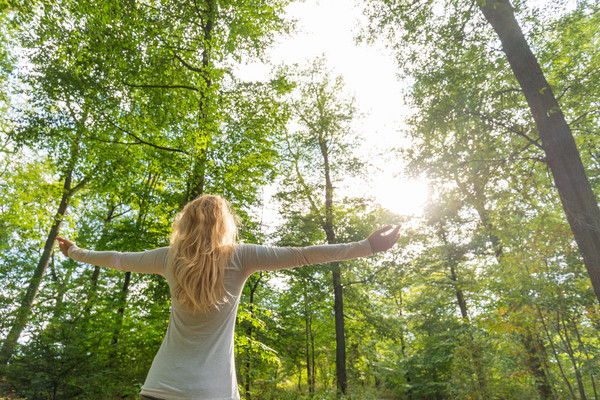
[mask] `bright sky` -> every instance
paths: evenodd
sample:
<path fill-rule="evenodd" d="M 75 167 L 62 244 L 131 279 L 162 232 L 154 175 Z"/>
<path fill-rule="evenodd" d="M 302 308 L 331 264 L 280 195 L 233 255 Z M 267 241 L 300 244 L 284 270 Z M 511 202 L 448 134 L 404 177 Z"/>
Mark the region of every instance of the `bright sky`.
<path fill-rule="evenodd" d="M 299 32 L 289 37 L 280 39 L 271 52 L 271 65 L 298 63 L 302 65 L 324 54 L 334 74 L 343 75 L 348 91 L 355 95 L 359 111 L 364 117 L 356 125 L 356 131 L 365 138 L 364 154 L 374 163 L 370 184 L 357 185 L 355 195 L 373 195 L 382 206 L 400 214 L 419 214 L 427 197 L 427 188 L 424 183 L 406 180 L 394 175 L 402 170 L 401 162 L 389 157 L 391 148 L 402 145 L 404 139 L 400 131 L 404 118 L 408 113 L 408 109 L 404 104 L 401 94 L 403 87 L 396 77 L 397 69 L 391 56 L 383 47 L 378 48 L 356 43 L 354 39 L 362 14 L 352 0 L 308 0 L 294 3 L 288 7 L 289 16 L 298 20 Z M 248 79 L 265 79 L 270 69 L 256 63 L 243 69 Z"/>

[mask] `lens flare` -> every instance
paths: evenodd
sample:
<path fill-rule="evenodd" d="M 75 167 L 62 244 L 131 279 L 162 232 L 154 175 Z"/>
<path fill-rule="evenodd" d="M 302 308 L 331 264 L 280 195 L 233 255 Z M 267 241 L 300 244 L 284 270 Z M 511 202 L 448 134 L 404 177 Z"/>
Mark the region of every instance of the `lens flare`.
<path fill-rule="evenodd" d="M 422 213 L 429 196 L 429 188 L 427 182 L 417 179 L 403 179 L 382 177 L 375 182 L 374 195 L 376 201 L 383 207 L 399 215 L 416 216 L 420 216 Z"/>

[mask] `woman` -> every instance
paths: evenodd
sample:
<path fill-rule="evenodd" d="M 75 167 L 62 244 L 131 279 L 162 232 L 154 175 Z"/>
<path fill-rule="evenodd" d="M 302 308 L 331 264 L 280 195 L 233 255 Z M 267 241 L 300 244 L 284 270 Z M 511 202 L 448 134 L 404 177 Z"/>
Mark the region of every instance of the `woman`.
<path fill-rule="evenodd" d="M 78 248 L 72 241 L 58 237 L 60 249 L 64 255 L 78 261 L 125 271 L 160 274 L 168 280 L 172 299 L 172 307 L 167 331 L 141 391 L 140 399 L 193 399 L 212 400 L 239 399 L 234 363 L 234 328 L 241 291 L 247 279 L 252 273 L 262 270 L 275 270 L 297 266 L 353 259 L 391 248 L 399 237 L 398 229 L 388 226 L 377 231 L 361 242 L 344 244 L 313 246 L 302 248 L 281 248 L 247 244 L 236 244 L 237 227 L 234 215 L 228 202 L 219 196 L 203 195 L 186 205 L 174 223 L 170 246 L 143 252 L 125 253 L 106 251 L 91 251 Z"/>

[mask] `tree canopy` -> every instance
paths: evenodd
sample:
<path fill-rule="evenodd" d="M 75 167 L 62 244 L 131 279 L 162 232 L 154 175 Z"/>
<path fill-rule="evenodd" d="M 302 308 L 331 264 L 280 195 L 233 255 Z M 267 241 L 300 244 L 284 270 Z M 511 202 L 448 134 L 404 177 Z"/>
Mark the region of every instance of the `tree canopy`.
<path fill-rule="evenodd" d="M 167 245 L 173 219 L 187 202 L 205 192 L 228 197 L 240 217 L 241 241 L 282 246 L 303 246 L 364 240 L 376 227 L 402 223 L 402 236 L 393 251 L 353 261 L 251 275 L 242 293 L 235 337 L 236 369 L 243 399 L 359 398 L 364 399 L 598 399 L 600 369 L 599 240 L 600 154 L 598 150 L 600 55 L 600 4 L 595 0 L 546 2 L 523 0 L 365 0 L 354 3 L 365 12 L 356 38 L 366 44 L 384 43 L 394 56 L 399 79 L 405 84 L 404 100 L 411 110 L 397 132 L 404 144 L 375 156 L 401 161 L 402 169 L 387 172 L 424 179 L 430 187 L 429 201 L 420 216 L 397 215 L 354 190 L 376 179 L 362 143 L 378 139 L 358 123 L 364 111 L 324 56 L 299 65 L 270 65 L 269 51 L 282 35 L 296 35 L 295 22 L 286 15 L 292 0 L 46 1 L 0 1 L 0 399 L 135 399 L 167 327 L 170 303 L 169 288 L 163 277 L 103 269 L 61 257 L 54 243 L 58 233 L 94 250 L 140 251 Z M 265 80 L 246 80 L 238 67 L 256 61 L 273 69 Z"/>

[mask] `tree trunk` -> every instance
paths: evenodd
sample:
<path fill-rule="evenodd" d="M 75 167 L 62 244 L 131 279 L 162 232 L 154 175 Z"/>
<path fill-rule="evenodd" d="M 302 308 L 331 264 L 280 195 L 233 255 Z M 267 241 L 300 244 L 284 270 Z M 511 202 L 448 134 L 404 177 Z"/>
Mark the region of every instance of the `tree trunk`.
<path fill-rule="evenodd" d="M 574 369 L 580 397 L 581 400 L 587 400 L 587 398 L 580 369 L 578 365 L 579 363 L 575 355 L 564 319 L 560 316 L 560 312 L 557 310 L 557 332 L 563 343 Z M 562 325 L 564 336 L 561 333 L 561 325 Z"/>
<path fill-rule="evenodd" d="M 475 341 L 475 339 L 471 331 L 470 321 L 469 319 L 467 305 L 455 267 L 458 261 L 450 258 L 449 263 L 450 263 L 451 279 L 453 283 L 458 304 L 461 312 L 461 316 L 465 325 L 468 329 L 469 335 L 471 356 L 473 361 L 478 387 L 481 393 L 479 398 L 487 399 L 487 384 L 485 374 L 483 370 L 481 350 L 480 346 Z"/>
<path fill-rule="evenodd" d="M 245 383 L 244 387 L 245 391 L 245 396 L 246 400 L 251 400 L 252 396 L 251 393 L 251 352 L 250 347 L 246 353 L 245 378 Z M 250 313 L 252 319 L 254 316 L 254 296 L 262 277 L 262 273 L 260 273 L 253 284 L 249 285 L 250 290 L 249 301 Z M 252 321 L 246 328 L 246 334 L 250 340 L 252 339 L 253 329 Z"/>
<path fill-rule="evenodd" d="M 208 144 L 213 126 L 209 102 L 212 85 L 212 80 L 210 72 L 215 14 L 217 5 L 214 0 L 208 0 L 206 3 L 206 11 L 204 16 L 205 22 L 202 27 L 204 38 L 204 50 L 202 54 L 202 64 L 201 73 L 204 83 L 204 87 L 200 90 L 199 113 L 201 132 L 205 138 L 205 143 L 201 144 L 197 154 L 195 154 L 193 161 L 191 176 L 188 182 L 188 190 L 185 201 L 186 204 L 194 199 L 204 193 L 204 189 L 206 172 L 206 147 Z"/>
<path fill-rule="evenodd" d="M 338 393 L 347 394 L 346 350 L 345 337 L 345 324 L 343 310 L 343 287 L 341 279 L 341 271 L 339 262 L 331 262 L 332 272 L 332 279 L 334 290 L 334 309 L 336 340 L 336 374 Z M 323 228 L 325 232 L 328 244 L 335 244 L 336 240 L 333 222 L 333 187 L 330 174 L 329 156 L 327 142 L 321 134 L 319 138 L 319 143 L 324 163 L 325 187 L 325 220 Z"/>
<path fill-rule="evenodd" d="M 117 314 L 117 320 L 116 327 L 115 331 L 113 335 L 113 345 L 117 344 L 119 340 L 122 327 L 127 300 L 131 278 L 131 271 L 126 271 L 123 283 L 122 288 L 119 294 Z M 116 354 L 112 354 L 113 359 Z"/>
<path fill-rule="evenodd" d="M 540 348 L 541 343 L 536 339 L 528 330 L 525 335 L 520 338 L 526 352 L 526 364 L 527 368 L 533 376 L 535 381 L 536 387 L 542 400 L 549 400 L 555 398 L 552 389 L 542 365 L 540 358 L 541 353 Z"/>
<path fill-rule="evenodd" d="M 41 257 L 19 306 L 16 317 L 11 329 L 0 350 L 0 364 L 6 365 L 12 356 L 18 340 L 28 320 L 33 303 L 36 297 L 42 280 L 44 276 L 52 254 L 58 233 L 73 193 L 71 187 L 72 171 L 69 170 L 64 180 L 62 197 L 57 211 L 54 217 L 53 224 L 47 237 Z"/>
<path fill-rule="evenodd" d="M 313 337 L 312 332 L 312 316 L 309 308 L 307 296 L 305 290 L 304 301 L 305 332 L 305 337 L 306 341 L 305 344 L 306 358 L 307 380 L 308 389 L 309 393 L 314 393 L 314 358 L 314 344 L 312 340 Z"/>
<path fill-rule="evenodd" d="M 311 362 L 312 367 L 312 378 L 310 383 L 310 387 L 312 390 L 312 392 L 314 392 L 316 387 L 316 373 L 315 352 L 315 339 L 314 334 L 312 330 L 312 325 L 311 323 L 310 340 L 311 357 L 312 363 Z"/>
<path fill-rule="evenodd" d="M 458 279 L 455 266 L 455 260 L 449 260 L 450 264 L 451 279 L 454 287 L 457 300 L 461 313 L 462 318 L 465 323 L 469 325 L 469 320 L 466 301 L 465 301 L 463 293 L 461 286 L 462 286 Z"/>
<path fill-rule="evenodd" d="M 67 263 L 67 269 L 62 279 L 59 276 L 56 272 L 54 260 L 54 255 L 51 256 L 52 261 L 50 264 L 52 280 L 57 285 L 56 302 L 53 313 L 52 320 L 57 321 L 61 318 L 64 307 L 63 303 L 65 294 L 73 272 L 73 263 Z"/>
<path fill-rule="evenodd" d="M 540 66 L 530 48 L 515 17 L 513 8 L 509 0 L 488 0 L 480 3 L 480 10 L 499 36 L 509 63 L 522 89 L 538 129 L 544 151 L 572 232 L 581 252 L 597 298 L 600 303 L 600 210 L 585 171 L 571 131 Z"/>
<path fill-rule="evenodd" d="M 87 291 L 87 297 L 86 304 L 84 308 L 84 312 L 85 318 L 89 318 L 90 311 L 96 299 L 97 295 L 97 286 L 100 273 L 101 267 L 95 265 L 91 278 L 91 285 Z M 116 209 L 116 205 L 109 203 L 107 216 L 103 222 L 102 232 L 96 248 L 103 251 L 106 244 L 107 238 L 107 232 L 109 224 L 111 223 L 114 217 L 114 213 Z"/>
<path fill-rule="evenodd" d="M 346 354 L 345 332 L 343 306 L 343 289 L 341 281 L 340 264 L 336 262 L 331 264 L 333 272 L 334 300 L 335 328 L 336 336 L 336 374 L 338 391 L 345 395 L 347 391 Z"/>
<path fill-rule="evenodd" d="M 548 328 L 543 317 L 543 315 L 539 306 L 536 306 L 536 309 L 541 322 L 550 345 L 555 359 L 556 363 L 567 386 L 572 399 L 576 399 L 576 397 L 571 384 L 567 377 L 561 362 L 555 346 L 551 336 Z"/>
<path fill-rule="evenodd" d="M 580 334 L 578 329 L 576 320 L 574 318 L 570 321 L 579 344 L 581 350 L 580 351 L 584 353 L 589 364 L 593 364 L 592 357 L 591 359 L 586 347 L 583 342 Z M 590 378 L 592 385 L 595 400 L 598 400 L 598 394 L 594 377 L 593 372 L 590 372 Z"/>

